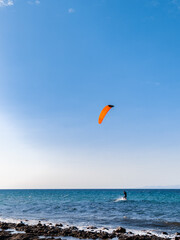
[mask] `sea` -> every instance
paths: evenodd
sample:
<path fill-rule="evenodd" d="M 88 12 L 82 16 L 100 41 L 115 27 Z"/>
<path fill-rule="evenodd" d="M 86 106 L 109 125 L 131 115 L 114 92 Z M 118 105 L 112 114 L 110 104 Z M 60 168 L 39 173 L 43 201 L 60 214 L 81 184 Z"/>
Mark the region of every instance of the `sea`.
<path fill-rule="evenodd" d="M 13 222 L 25 221 L 30 224 L 40 221 L 46 223 L 53 223 L 51 224 L 61 223 L 65 225 L 76 226 L 80 228 L 85 228 L 88 226 L 94 226 L 100 229 L 107 228 L 112 230 L 120 226 L 135 233 L 140 232 L 147 231 L 159 234 L 165 231 L 169 234 L 173 234 L 180 231 L 180 189 L 114 189 L 81 189 L 71 190 L 0 190 L 0 221 Z M 123 201 L 123 190 L 127 191 L 127 200 Z"/>

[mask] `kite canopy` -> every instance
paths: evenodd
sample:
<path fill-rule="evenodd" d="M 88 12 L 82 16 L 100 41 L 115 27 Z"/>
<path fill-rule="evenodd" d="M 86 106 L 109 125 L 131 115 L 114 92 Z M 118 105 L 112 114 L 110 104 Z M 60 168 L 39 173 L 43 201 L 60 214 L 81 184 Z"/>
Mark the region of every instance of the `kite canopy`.
<path fill-rule="evenodd" d="M 101 124 L 108 111 L 113 107 L 115 106 L 113 105 L 108 105 L 104 107 L 101 112 L 99 116 L 99 118 L 98 123 Z"/>

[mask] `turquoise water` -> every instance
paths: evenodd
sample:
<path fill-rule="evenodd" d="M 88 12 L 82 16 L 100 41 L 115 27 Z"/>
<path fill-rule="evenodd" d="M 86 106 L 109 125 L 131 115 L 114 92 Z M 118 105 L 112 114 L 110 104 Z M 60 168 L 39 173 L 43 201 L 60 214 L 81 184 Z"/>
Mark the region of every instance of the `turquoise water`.
<path fill-rule="evenodd" d="M 122 226 L 129 229 L 144 230 L 167 231 L 170 233 L 180 231 L 180 190 L 134 190 L 126 190 L 128 201 L 115 201 L 119 198 L 123 196 L 123 190 L 0 190 L 0 219 L 25 220 L 38 220 L 56 223 L 64 223 L 77 226 L 86 226 L 91 225 L 99 227 L 104 227 L 115 228 L 118 226 Z"/>

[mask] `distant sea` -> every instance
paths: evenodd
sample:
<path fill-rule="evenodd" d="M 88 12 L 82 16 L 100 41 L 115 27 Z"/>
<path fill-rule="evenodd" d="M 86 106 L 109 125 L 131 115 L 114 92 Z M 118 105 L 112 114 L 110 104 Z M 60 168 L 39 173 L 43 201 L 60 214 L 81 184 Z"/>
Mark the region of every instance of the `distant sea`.
<path fill-rule="evenodd" d="M 16 222 L 22 220 L 31 223 L 38 221 L 56 223 L 60 223 L 78 226 L 79 227 L 95 226 L 99 228 L 106 227 L 113 229 L 119 226 L 124 227 L 132 231 L 147 230 L 157 232 L 165 231 L 171 234 L 180 231 L 180 189 L 175 190 L 165 189 L 126 189 L 127 195 L 127 201 L 122 201 L 123 191 L 125 189 L 111 190 L 106 190 L 100 189 L 102 190 L 0 190 L 0 221 L 5 221 Z"/>

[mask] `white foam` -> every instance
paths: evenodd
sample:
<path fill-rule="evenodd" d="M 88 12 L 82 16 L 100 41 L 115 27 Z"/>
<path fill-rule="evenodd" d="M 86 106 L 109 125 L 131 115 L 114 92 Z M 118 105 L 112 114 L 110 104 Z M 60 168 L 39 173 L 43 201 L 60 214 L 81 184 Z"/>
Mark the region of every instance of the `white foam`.
<path fill-rule="evenodd" d="M 115 199 L 114 202 L 124 201 L 128 200 L 126 198 L 122 197 Z"/>
<path fill-rule="evenodd" d="M 4 231 L 11 232 L 11 234 L 25 234 L 27 232 L 23 231 L 18 231 L 14 229 L 8 229 Z"/>
<path fill-rule="evenodd" d="M 154 235 L 158 237 L 160 237 L 165 239 L 167 238 L 171 238 L 169 239 L 175 238 L 176 234 L 166 234 L 168 235 L 161 233 L 163 232 L 158 232 L 155 230 L 140 230 L 130 229 L 126 229 L 127 232 L 132 232 L 133 235 L 142 235 L 140 236 L 145 235 L 151 235 L 149 236 Z"/>

